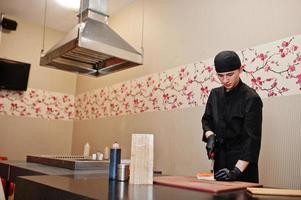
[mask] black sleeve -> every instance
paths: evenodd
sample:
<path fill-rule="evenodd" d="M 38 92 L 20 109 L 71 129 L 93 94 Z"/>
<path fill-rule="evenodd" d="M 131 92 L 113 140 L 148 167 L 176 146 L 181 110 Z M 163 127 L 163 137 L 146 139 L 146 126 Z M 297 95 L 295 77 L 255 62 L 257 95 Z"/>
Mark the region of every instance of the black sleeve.
<path fill-rule="evenodd" d="M 205 132 L 210 131 L 212 131 L 212 124 L 213 120 L 212 111 L 213 102 L 212 97 L 212 90 L 209 95 L 209 97 L 207 101 L 205 111 L 201 121 L 202 123 L 203 134 L 202 141 L 207 142 L 207 139 L 205 135 Z"/>
<path fill-rule="evenodd" d="M 257 163 L 259 155 L 261 142 L 262 122 L 262 109 L 263 105 L 261 100 L 259 96 L 251 98 L 247 101 L 247 103 L 245 109 L 245 119 L 243 127 L 243 148 L 242 153 L 240 157 L 240 160 Z"/>

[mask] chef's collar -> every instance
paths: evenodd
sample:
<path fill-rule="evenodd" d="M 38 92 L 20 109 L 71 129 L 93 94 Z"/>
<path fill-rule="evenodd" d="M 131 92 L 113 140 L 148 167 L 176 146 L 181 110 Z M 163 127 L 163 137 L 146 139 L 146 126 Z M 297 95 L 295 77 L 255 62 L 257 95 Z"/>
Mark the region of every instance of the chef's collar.
<path fill-rule="evenodd" d="M 241 89 L 242 83 L 241 79 L 239 79 L 239 83 L 232 89 L 230 91 L 226 91 L 226 89 L 224 86 L 224 91 L 226 95 L 231 95 L 236 94 L 239 90 L 240 87 Z"/>

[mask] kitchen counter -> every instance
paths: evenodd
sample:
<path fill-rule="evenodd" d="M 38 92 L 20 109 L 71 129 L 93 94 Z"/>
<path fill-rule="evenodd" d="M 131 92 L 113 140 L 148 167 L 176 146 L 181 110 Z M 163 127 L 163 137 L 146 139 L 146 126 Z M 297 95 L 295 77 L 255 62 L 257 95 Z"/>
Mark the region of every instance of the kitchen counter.
<path fill-rule="evenodd" d="M 210 193 L 177 188 L 159 185 L 132 185 L 127 182 L 109 181 L 108 176 L 104 174 L 100 175 L 94 176 L 87 176 L 75 177 L 71 175 L 63 176 L 33 176 L 17 177 L 16 186 L 15 200 L 36 200 L 40 199 L 47 200 L 70 200 L 74 199 L 79 200 L 90 200 L 92 199 L 107 200 L 123 199 L 128 200 L 164 200 L 168 199 L 173 200 L 198 200 L 202 199 L 207 200 L 272 200 L 276 199 L 279 200 L 294 200 L 301 199 L 296 197 L 264 196 L 253 196 L 245 190 L 239 190 L 231 192 L 226 192 L 215 194 Z"/>
<path fill-rule="evenodd" d="M 32 163 L 23 161 L 9 161 L 5 160 L 7 161 L 0 161 L 0 176 L 5 179 L 9 181 L 14 182 L 16 178 L 16 177 L 20 176 L 33 175 L 71 175 L 78 176 L 92 174 L 99 174 L 108 173 L 108 170 L 72 170 L 64 168 L 54 167 L 36 163 Z"/>
<path fill-rule="evenodd" d="M 231 192 L 224 192 L 216 194 L 172 187 L 160 185 L 130 185 L 126 182 L 122 182 L 108 181 L 107 170 L 72 170 L 61 168 L 53 167 L 35 163 L 29 163 L 22 161 L 0 161 L 0 176 L 9 181 L 16 183 L 15 200 L 35 200 L 41 199 L 46 200 L 50 199 L 63 200 L 70 200 L 74 199 L 79 200 L 83 200 L 98 199 L 103 200 L 107 199 L 111 200 L 115 199 L 144 200 L 158 200 L 162 199 L 179 200 L 181 199 L 198 200 L 202 199 L 207 200 L 256 200 L 294 200 L 301 199 L 297 197 L 265 196 L 253 196 L 244 190 L 238 190 Z"/>
<path fill-rule="evenodd" d="M 4 178 L 6 181 L 11 182 L 15 182 L 16 178 L 19 176 L 24 176 L 45 175 L 71 175 L 75 177 L 87 176 L 91 175 L 95 176 L 96 175 L 105 174 L 109 172 L 106 170 L 73 170 L 62 168 L 54 167 L 36 163 L 32 163 L 23 161 L 14 161 L 6 160 L 4 161 L 0 161 L 0 177 Z M 6 198 L 8 197 L 9 185 L 11 184 L 6 184 L 5 190 L 5 194 Z"/>

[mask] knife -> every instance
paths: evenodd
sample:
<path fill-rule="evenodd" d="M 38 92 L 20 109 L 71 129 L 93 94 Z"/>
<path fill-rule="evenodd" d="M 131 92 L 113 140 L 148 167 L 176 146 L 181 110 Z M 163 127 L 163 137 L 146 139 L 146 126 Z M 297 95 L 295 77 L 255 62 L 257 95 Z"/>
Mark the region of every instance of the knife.
<path fill-rule="evenodd" d="M 214 159 L 215 153 L 213 152 L 210 154 L 211 166 L 210 172 L 213 174 L 214 174 Z"/>
<path fill-rule="evenodd" d="M 214 173 L 214 159 L 213 158 L 209 159 L 211 160 L 211 166 L 210 171 L 213 175 Z"/>

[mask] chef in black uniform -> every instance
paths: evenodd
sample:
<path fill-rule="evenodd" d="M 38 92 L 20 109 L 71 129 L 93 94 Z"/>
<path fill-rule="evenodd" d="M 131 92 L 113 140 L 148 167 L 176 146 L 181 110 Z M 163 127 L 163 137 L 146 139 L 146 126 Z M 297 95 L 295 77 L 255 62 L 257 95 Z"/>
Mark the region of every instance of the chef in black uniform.
<path fill-rule="evenodd" d="M 243 83 L 240 78 L 240 75 L 243 70 L 239 56 L 234 51 L 221 51 L 214 59 L 215 68 L 218 78 L 222 84 L 222 86 L 211 90 L 206 106 L 205 112 L 202 118 L 203 136 L 203 141 L 207 143 L 206 147 L 208 158 L 214 160 L 214 175 L 216 180 L 221 181 L 242 181 L 258 183 L 258 161 L 261 142 L 262 120 L 262 109 L 263 105 L 261 99 L 255 90 Z"/>

